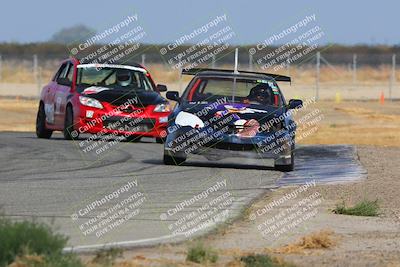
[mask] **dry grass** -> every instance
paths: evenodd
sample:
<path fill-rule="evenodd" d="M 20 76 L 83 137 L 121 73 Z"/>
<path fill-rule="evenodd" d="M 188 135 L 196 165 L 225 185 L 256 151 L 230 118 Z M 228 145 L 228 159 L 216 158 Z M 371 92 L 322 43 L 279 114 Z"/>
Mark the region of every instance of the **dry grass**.
<path fill-rule="evenodd" d="M 24 65 L 8 65 L 7 63 L 3 63 L 2 72 L 2 82 L 7 83 L 36 83 L 36 79 L 32 67 L 28 67 Z M 42 83 L 49 81 L 55 73 L 58 67 L 52 68 L 41 68 L 41 75 Z"/>
<path fill-rule="evenodd" d="M 385 105 L 381 105 L 377 102 L 372 101 L 368 102 L 343 102 L 339 104 L 332 102 L 322 101 L 307 109 L 301 110 L 297 117 L 297 119 L 315 109 L 319 109 L 320 113 L 324 115 L 323 119 L 317 123 L 317 131 L 306 137 L 300 138 L 310 127 L 299 127 L 296 136 L 299 144 L 343 144 L 366 145 L 389 146 L 400 147 L 400 140 L 397 135 L 400 131 L 400 112 L 397 107 L 398 103 L 385 103 Z"/>
<path fill-rule="evenodd" d="M 392 121 L 397 122 L 395 121 L 400 122 L 400 115 L 384 114 L 378 113 L 373 110 L 364 108 L 356 107 L 335 107 L 334 110 L 346 113 L 351 116 L 358 116 L 369 119 L 376 120 Z"/>
<path fill-rule="evenodd" d="M 35 79 L 31 63 L 23 62 L 21 63 L 4 61 L 2 71 L 2 82 L 9 83 L 35 83 Z M 343 66 L 338 66 L 330 67 L 325 65 L 321 65 L 320 74 L 320 82 L 325 83 L 329 83 L 342 84 L 352 82 L 353 78 L 351 70 Z M 369 67 L 365 66 L 357 69 L 357 81 L 362 83 L 369 82 L 389 82 L 391 71 L 391 66 L 387 65 L 382 65 L 377 67 Z M 291 76 L 293 81 L 298 84 L 314 84 L 316 73 L 314 66 L 295 66 L 288 69 L 282 69 L 276 73 Z M 173 69 L 168 65 L 159 63 L 151 64 L 146 65 L 156 82 L 157 83 L 172 83 L 177 81 L 180 76 L 178 70 Z M 51 79 L 58 67 L 58 62 L 46 62 L 41 68 L 41 75 L 43 83 Z M 215 68 L 226 69 L 231 69 L 232 65 L 219 65 Z M 400 72 L 397 72 L 396 80 L 400 80 Z M 247 69 L 247 64 L 242 69 Z M 265 70 L 269 72 L 275 72 L 271 70 Z"/>
<path fill-rule="evenodd" d="M 7 266 L 10 267 L 22 267 L 39 266 L 42 264 L 44 264 L 44 257 L 39 255 L 24 255 L 22 256 L 18 256 L 13 263 Z"/>
<path fill-rule="evenodd" d="M 35 131 L 35 123 L 38 101 L 36 100 L 7 99 L 6 99 L 0 99 L 0 111 L 2 115 L 0 118 L 0 131 Z"/>
<path fill-rule="evenodd" d="M 297 133 L 297 142 L 301 144 L 345 144 L 364 145 L 393 146 L 400 147 L 400 140 L 397 135 L 400 131 L 400 111 L 397 103 L 386 103 L 382 106 L 377 102 L 344 102 L 337 104 L 333 102 L 321 101 L 314 106 L 299 113 L 298 116 L 306 114 L 317 107 L 325 117 L 321 121 L 317 123 L 318 130 L 305 138 L 300 138 L 303 132 L 307 131 L 300 126 Z M 0 131 L 34 131 L 35 127 L 35 121 L 38 103 L 37 100 L 8 99 L 0 99 L 0 112 L 4 115 L 0 117 Z"/>
<path fill-rule="evenodd" d="M 147 258 L 143 256 L 139 255 L 129 260 L 125 260 L 120 262 L 118 262 L 112 265 L 114 267 L 136 267 L 157 266 L 166 266 L 187 267 L 191 267 L 204 266 L 204 265 L 182 260 L 176 260 L 159 257 L 160 258 Z M 209 264 L 206 266 L 216 266 L 218 265 Z"/>
<path fill-rule="evenodd" d="M 334 232 L 330 230 L 320 230 L 322 231 L 312 233 L 309 235 L 303 237 L 295 243 L 286 245 L 282 247 L 272 250 L 276 253 L 284 254 L 299 253 L 303 253 L 307 250 L 314 249 L 327 249 L 333 247 L 338 243 L 334 237 Z"/>

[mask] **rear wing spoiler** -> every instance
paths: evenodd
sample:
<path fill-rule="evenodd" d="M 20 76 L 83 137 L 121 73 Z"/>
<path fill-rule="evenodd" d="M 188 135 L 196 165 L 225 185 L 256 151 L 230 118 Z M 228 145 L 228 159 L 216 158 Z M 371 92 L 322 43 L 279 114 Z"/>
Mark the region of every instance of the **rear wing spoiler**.
<path fill-rule="evenodd" d="M 190 69 L 182 69 L 182 75 L 195 75 L 201 72 L 208 71 L 213 71 L 217 72 L 230 73 L 235 74 L 233 70 L 221 69 L 201 68 L 192 68 Z M 275 80 L 276 81 L 291 82 L 291 78 L 288 76 L 266 73 L 257 72 L 243 71 L 239 70 L 238 73 L 243 73 L 252 74 L 263 75 L 271 78 Z"/>

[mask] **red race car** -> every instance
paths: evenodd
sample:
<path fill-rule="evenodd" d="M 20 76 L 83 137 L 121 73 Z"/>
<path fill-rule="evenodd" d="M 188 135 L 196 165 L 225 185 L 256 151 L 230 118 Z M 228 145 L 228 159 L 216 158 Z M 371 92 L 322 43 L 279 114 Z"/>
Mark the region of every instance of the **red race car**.
<path fill-rule="evenodd" d="M 166 134 L 166 130 L 170 108 L 169 102 L 161 96 L 159 92 L 165 92 L 167 87 L 160 84 L 156 86 L 149 73 L 141 64 L 80 64 L 79 60 L 73 58 L 63 61 L 60 67 L 49 84 L 42 89 L 36 123 L 36 133 L 39 138 L 50 138 L 53 131 L 62 131 L 66 140 L 77 139 L 80 133 L 125 135 L 128 140 L 138 140 L 143 136 L 156 138 L 157 142 L 162 142 Z"/>

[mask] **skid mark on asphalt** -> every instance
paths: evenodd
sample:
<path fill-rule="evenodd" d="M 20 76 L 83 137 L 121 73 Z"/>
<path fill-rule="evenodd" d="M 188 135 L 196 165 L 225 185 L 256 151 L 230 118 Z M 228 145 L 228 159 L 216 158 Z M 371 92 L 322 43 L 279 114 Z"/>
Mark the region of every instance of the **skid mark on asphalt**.
<path fill-rule="evenodd" d="M 287 173 L 280 179 L 276 182 L 278 186 L 301 184 L 314 180 L 318 183 L 331 183 L 350 182 L 367 178 L 367 173 L 359 161 L 358 158 L 357 152 L 354 146 L 348 145 L 311 145 L 309 146 L 301 146 L 295 151 L 296 164 L 294 172 Z"/>

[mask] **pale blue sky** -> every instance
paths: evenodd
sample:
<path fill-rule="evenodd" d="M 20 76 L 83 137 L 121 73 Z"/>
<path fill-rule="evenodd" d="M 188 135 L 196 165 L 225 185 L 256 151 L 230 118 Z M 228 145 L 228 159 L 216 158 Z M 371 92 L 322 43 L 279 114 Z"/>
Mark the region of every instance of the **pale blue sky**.
<path fill-rule="evenodd" d="M 330 1 L 307 1 L 303 0 L 291 1 L 286 0 L 274 1 L 244 1 L 214 0 L 180 1 L 176 0 L 160 1 L 150 1 L 116 0 L 112 1 L 94 0 L 73 0 L 65 1 L 43 0 L 34 1 L 30 0 L 3 1 L 0 13 L 0 42 L 27 42 L 46 41 L 57 31 L 62 28 L 79 24 L 84 24 L 100 31 L 118 22 L 129 13 L 137 13 L 141 24 L 147 33 L 146 42 L 155 43 L 167 43 L 199 26 L 207 22 L 211 18 L 226 13 L 230 24 L 237 36 L 230 42 L 234 44 L 252 44 L 260 42 L 269 36 L 291 25 L 306 15 L 315 13 L 318 24 L 327 35 L 322 42 L 333 42 L 345 44 L 400 44 L 398 26 L 400 22 L 399 15 L 400 1 L 346 1 L 342 0 Z"/>

